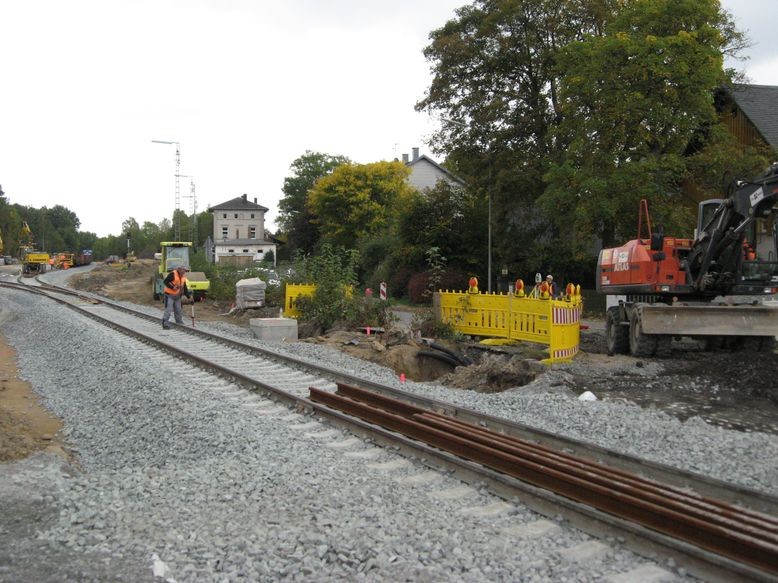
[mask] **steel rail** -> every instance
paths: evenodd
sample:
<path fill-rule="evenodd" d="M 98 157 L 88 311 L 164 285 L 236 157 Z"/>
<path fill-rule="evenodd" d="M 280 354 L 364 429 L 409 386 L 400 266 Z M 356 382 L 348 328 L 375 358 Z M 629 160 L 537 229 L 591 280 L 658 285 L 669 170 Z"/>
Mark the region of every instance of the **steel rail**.
<path fill-rule="evenodd" d="M 574 504 L 576 498 L 570 497 L 572 506 L 565 506 L 565 496 L 548 498 L 542 493 L 548 489 L 543 487 L 533 492 L 531 487 L 523 487 L 522 484 L 532 484 L 532 480 L 524 476 L 515 479 L 522 480 L 517 482 L 506 482 L 500 475 L 510 476 L 509 472 L 505 470 L 506 458 L 510 459 L 511 454 L 490 448 L 492 457 L 499 462 L 491 466 L 479 461 L 473 466 L 467 457 L 458 452 L 452 457 L 438 445 L 427 446 L 419 442 L 418 438 L 411 436 L 409 441 L 402 441 L 404 449 L 412 448 L 421 449 L 425 455 L 442 460 L 443 464 L 448 464 L 474 473 L 478 478 L 488 476 L 492 483 L 503 484 L 508 484 L 510 488 L 518 488 L 525 493 L 529 492 L 533 495 L 541 499 L 541 507 L 549 501 L 553 504 L 559 504 L 568 511 L 573 513 L 599 520 L 618 530 L 635 533 L 639 537 L 644 537 L 645 533 L 640 530 L 636 530 L 627 524 L 610 522 L 607 517 L 611 514 L 607 512 L 603 513 L 595 506 L 591 506 L 591 510 L 586 510 L 587 506 L 579 507 Z M 394 429 L 383 430 L 373 420 L 368 420 L 366 425 L 357 419 L 350 419 L 338 413 L 337 408 L 325 403 L 303 398 L 293 395 L 286 395 L 285 399 L 272 387 L 262 383 L 256 379 L 244 376 L 234 370 L 224 369 L 220 371 L 220 367 L 212 365 L 205 359 L 193 358 L 197 363 L 205 368 L 210 368 L 234 379 L 242 384 L 259 387 L 264 390 L 273 392 L 279 400 L 283 400 L 294 406 L 299 410 L 309 410 L 333 420 L 342 425 L 356 427 L 363 433 L 378 436 L 384 443 L 391 444 L 400 438 Z M 678 554 L 682 560 L 687 556 L 691 557 L 693 562 L 703 565 L 702 572 L 706 572 L 707 565 L 713 565 L 723 569 L 728 578 L 715 580 L 729 580 L 729 576 L 767 581 L 775 579 L 775 572 L 771 570 L 766 571 L 760 567 L 753 567 L 753 563 L 747 564 L 734 560 L 727 559 L 732 555 L 727 553 L 710 557 L 701 557 L 693 546 L 690 552 L 674 547 L 675 543 L 671 540 L 666 540 L 659 536 L 653 542 L 658 543 L 663 550 L 669 550 Z M 192 356 L 165 342 L 129 331 L 127 333 L 144 341 L 157 344 L 164 349 L 175 353 L 179 353 L 181 357 L 193 360 Z M 75 305 L 57 298 L 52 298 L 110 326 L 111 322 L 99 316 L 91 314 Z M 418 417 L 425 416 L 430 416 L 440 422 L 442 416 L 444 423 L 460 422 L 445 416 L 432 414 L 428 412 L 419 414 L 417 410 L 414 414 Z M 762 556 L 761 562 L 771 566 L 776 553 L 763 549 L 767 554 Z M 409 403 L 398 402 L 396 407 L 408 411 L 414 411 Z M 449 435 L 443 439 L 451 442 L 452 436 L 447 429 L 444 433 L 439 429 L 426 427 L 425 431 L 435 430 Z M 314 389 L 323 400 L 335 394 Z M 470 443 L 469 448 L 486 447 L 482 445 Z M 484 431 L 484 428 L 475 426 L 473 432 Z M 34 291 L 52 297 L 50 294 L 35 289 Z M 491 468 L 495 469 L 497 474 L 489 474 Z M 147 315 L 139 314 L 146 318 L 157 319 Z M 759 555 L 754 562 L 760 563 Z M 532 466 L 528 465 L 529 471 L 533 470 Z M 541 464 L 539 470 L 543 470 L 543 464 Z M 694 572 L 695 565 L 689 572 Z M 28 286 L 22 286 L 31 291 Z M 118 325 L 111 326 L 120 329 Z M 555 515 L 560 511 L 554 510 Z M 252 348 L 246 344 L 245 348 Z M 346 399 L 352 403 L 353 399 Z M 598 531 L 596 526 L 593 531 Z M 676 518 L 671 515 L 670 519 Z M 454 436 L 458 439 L 463 438 Z"/>
<path fill-rule="evenodd" d="M 354 387 L 340 385 L 336 394 L 311 387 L 310 399 L 362 419 L 553 492 L 623 519 L 635 522 L 651 529 L 764 572 L 769 577 L 778 576 L 778 522 L 775 518 L 689 493 L 637 476 L 633 476 L 563 454 L 434 413 Z"/>
<path fill-rule="evenodd" d="M 418 395 L 385 384 L 373 382 L 332 368 L 325 365 L 285 355 L 254 345 L 210 333 L 205 330 L 174 325 L 178 330 L 225 345 L 237 350 L 305 370 L 343 384 L 359 386 L 427 410 L 435 411 L 508 436 L 521 438 L 560 451 L 567 451 L 577 456 L 601 461 L 615 469 L 621 469 L 633 474 L 647 474 L 661 482 L 717 499 L 747 507 L 753 510 L 772 515 L 778 515 L 778 499 L 762 492 L 718 480 L 705 476 L 607 449 L 591 443 L 553 434 L 547 431 L 502 419 L 438 400 Z M 87 301 L 95 301 L 156 323 L 159 319 L 106 298 L 42 282 L 46 289 L 81 298 Z"/>

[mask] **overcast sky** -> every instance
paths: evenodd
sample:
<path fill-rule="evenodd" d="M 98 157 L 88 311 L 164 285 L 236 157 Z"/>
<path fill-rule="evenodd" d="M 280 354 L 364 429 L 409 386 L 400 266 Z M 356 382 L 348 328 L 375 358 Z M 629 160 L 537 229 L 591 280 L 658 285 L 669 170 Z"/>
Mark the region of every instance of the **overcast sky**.
<path fill-rule="evenodd" d="M 280 192 L 292 161 L 308 150 L 344 155 L 359 163 L 396 158 L 417 146 L 428 153 L 425 143 L 436 123 L 413 109 L 430 83 L 429 68 L 421 52 L 428 43 L 428 32 L 443 25 L 464 2 L 451 0 L 283 0 L 0 0 L 0 182 L 10 202 L 37 207 L 63 205 L 78 215 L 82 229 L 102 236 L 121 233 L 121 223 L 131 216 L 141 223 L 171 218 L 174 207 L 175 145 L 152 144 L 153 139 L 180 142 L 181 174 L 193 177 L 198 211 L 246 193 L 269 209 L 267 226 L 274 229 Z M 773 40 L 778 19 L 774 0 L 722 0 L 742 29 L 748 29 L 754 42 L 749 61 L 742 63 L 753 83 L 778 85 L 778 51 Z M 191 213 L 190 178 L 180 178 L 181 208 Z"/>

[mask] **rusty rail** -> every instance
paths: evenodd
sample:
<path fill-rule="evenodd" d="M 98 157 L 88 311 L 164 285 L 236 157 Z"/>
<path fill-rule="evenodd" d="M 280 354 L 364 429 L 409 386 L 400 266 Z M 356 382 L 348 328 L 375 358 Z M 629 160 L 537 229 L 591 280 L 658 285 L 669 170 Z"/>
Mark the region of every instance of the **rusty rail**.
<path fill-rule="evenodd" d="M 337 394 L 310 388 L 311 400 L 412 438 L 568 498 L 773 575 L 778 575 L 778 518 L 756 512 L 583 459 L 524 440 L 498 433 L 373 392 L 339 383 Z"/>

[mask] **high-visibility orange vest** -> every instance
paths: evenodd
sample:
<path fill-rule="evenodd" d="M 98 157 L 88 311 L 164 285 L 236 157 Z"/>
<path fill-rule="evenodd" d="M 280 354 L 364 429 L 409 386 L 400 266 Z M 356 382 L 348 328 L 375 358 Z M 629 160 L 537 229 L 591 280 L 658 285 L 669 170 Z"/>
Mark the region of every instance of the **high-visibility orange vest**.
<path fill-rule="evenodd" d="M 186 277 L 182 277 L 177 270 L 173 270 L 173 279 L 171 283 L 172 287 L 165 286 L 164 290 L 165 294 L 172 295 L 181 295 L 183 287 L 187 282 Z"/>

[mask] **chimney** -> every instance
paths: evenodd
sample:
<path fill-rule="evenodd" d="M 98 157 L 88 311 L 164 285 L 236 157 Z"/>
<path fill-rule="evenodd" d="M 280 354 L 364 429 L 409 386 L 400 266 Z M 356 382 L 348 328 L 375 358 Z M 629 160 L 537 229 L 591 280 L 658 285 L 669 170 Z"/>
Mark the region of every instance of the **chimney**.
<path fill-rule="evenodd" d="M 415 161 L 419 158 L 419 149 L 418 147 L 414 147 L 413 149 L 412 147 L 412 160 Z"/>
<path fill-rule="evenodd" d="M 257 204 L 257 199 L 255 196 L 253 200 L 254 204 Z"/>
<path fill-rule="evenodd" d="M 247 195 L 245 192 L 242 196 L 242 199 L 245 201 L 247 201 Z"/>
<path fill-rule="evenodd" d="M 408 164 L 409 160 L 409 156 L 407 153 L 403 153 L 402 156 L 403 163 Z"/>

